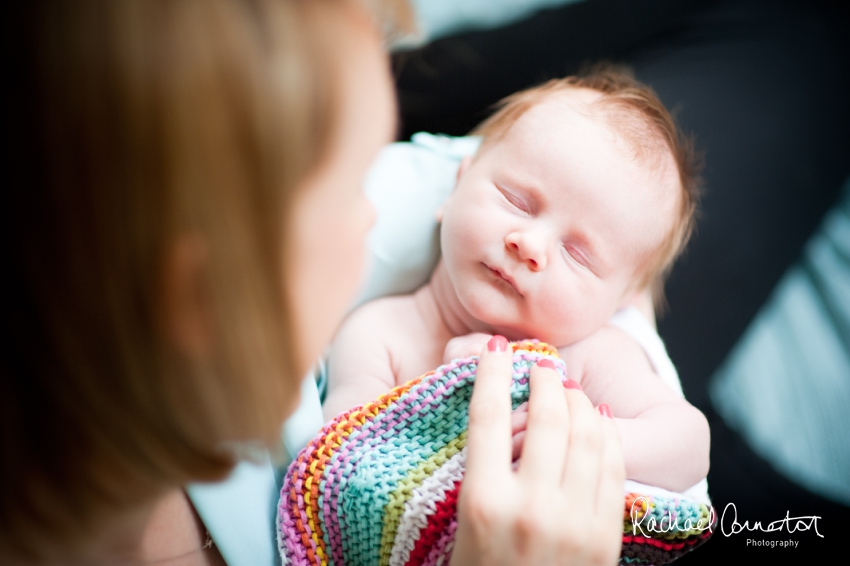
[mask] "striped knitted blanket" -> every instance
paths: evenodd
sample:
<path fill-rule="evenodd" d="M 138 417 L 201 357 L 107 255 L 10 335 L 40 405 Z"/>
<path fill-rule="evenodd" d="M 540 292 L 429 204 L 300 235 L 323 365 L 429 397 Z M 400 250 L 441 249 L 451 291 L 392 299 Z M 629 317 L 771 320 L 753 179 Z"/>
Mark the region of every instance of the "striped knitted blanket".
<path fill-rule="evenodd" d="M 325 426 L 291 463 L 283 483 L 277 516 L 278 543 L 284 565 L 414 566 L 447 564 L 455 540 L 457 499 L 465 468 L 468 407 L 477 366 L 476 357 L 450 363 L 398 387 L 373 402 L 343 413 Z M 682 496 L 664 496 L 626 492 L 625 497 L 621 564 L 667 564 L 706 541 L 712 532 L 705 527 L 715 519 L 710 507 Z M 527 341 L 512 344 L 514 370 L 511 394 L 514 409 L 528 399 L 529 368 L 543 357 L 551 358 L 564 380 L 565 368 L 555 349 L 541 342 Z"/>

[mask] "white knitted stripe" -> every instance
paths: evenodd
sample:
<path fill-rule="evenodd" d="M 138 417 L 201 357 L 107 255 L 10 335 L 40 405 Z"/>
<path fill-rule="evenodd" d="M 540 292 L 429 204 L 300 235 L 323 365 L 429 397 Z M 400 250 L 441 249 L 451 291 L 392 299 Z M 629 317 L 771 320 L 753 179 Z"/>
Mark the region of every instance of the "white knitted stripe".
<path fill-rule="evenodd" d="M 466 446 L 461 451 L 454 455 L 430 476 L 425 479 L 420 486 L 414 489 L 410 498 L 405 502 L 404 511 L 400 520 L 390 558 L 390 566 L 403 566 L 407 563 L 419 537 L 421 530 L 427 527 L 428 517 L 436 512 L 436 503 L 446 499 L 446 493 L 454 488 L 457 482 L 461 480 L 465 470 Z"/>
<path fill-rule="evenodd" d="M 281 526 L 281 519 L 279 510 L 276 509 L 275 527 L 276 533 L 276 540 L 279 553 L 281 557 L 282 566 L 289 566 L 290 562 L 287 556 L 287 552 Z"/>

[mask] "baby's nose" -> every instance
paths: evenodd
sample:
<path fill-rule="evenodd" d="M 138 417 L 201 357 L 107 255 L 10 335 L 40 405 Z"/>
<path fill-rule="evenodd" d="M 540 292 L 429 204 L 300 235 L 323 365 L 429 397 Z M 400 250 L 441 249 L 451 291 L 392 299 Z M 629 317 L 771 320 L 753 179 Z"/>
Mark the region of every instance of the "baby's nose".
<path fill-rule="evenodd" d="M 505 242 L 508 249 L 513 253 L 533 271 L 541 271 L 546 268 L 547 262 L 545 244 L 538 235 L 528 232 L 513 232 L 506 237 Z"/>

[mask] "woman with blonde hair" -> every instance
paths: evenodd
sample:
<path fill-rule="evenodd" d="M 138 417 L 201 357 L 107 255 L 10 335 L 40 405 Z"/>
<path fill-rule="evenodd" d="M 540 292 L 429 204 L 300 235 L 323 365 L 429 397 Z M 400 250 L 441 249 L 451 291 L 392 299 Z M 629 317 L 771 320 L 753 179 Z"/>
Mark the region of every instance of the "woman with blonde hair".
<path fill-rule="evenodd" d="M 0 410 L 3 463 L 0 521 L 0 560 L 5 564 L 212 564 L 224 562 L 182 488 L 190 482 L 222 480 L 242 457 L 279 441 L 280 425 L 297 405 L 299 380 L 329 340 L 350 301 L 362 268 L 364 237 L 375 215 L 359 184 L 374 155 L 394 134 L 395 109 L 387 63 L 369 13 L 356 0 L 68 0 L 7 6 L 5 41 L 12 76 L 5 109 L 11 201 L 9 231 L 9 329 Z M 564 390 L 551 370 L 535 369 L 526 446 L 547 448 L 527 453 L 541 462 L 524 475 L 511 472 L 507 354 L 483 351 L 479 382 L 471 406 L 468 472 L 460 504 L 455 564 L 613 564 L 618 556 L 621 521 L 622 456 L 613 423 L 599 417 L 583 394 Z M 405 6 L 372 1 L 379 22 L 402 23 Z"/>

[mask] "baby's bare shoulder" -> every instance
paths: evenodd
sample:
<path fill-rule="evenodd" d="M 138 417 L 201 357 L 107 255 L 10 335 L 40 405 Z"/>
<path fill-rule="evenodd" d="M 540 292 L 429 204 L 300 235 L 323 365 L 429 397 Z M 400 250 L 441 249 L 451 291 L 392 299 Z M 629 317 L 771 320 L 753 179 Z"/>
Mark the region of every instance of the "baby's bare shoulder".
<path fill-rule="evenodd" d="M 365 304 L 352 312 L 342 325 L 334 341 L 331 359 L 338 355 L 348 360 L 359 359 L 369 359 L 373 367 L 378 361 L 390 369 L 398 385 L 436 367 L 441 363 L 443 349 L 448 338 L 435 331 L 413 295 L 401 295 L 378 299 Z"/>
<path fill-rule="evenodd" d="M 399 357 L 399 336 L 406 334 L 405 325 L 410 323 L 412 299 L 408 296 L 398 296 L 374 300 L 359 307 L 350 313 L 341 326 L 333 341 L 328 362 L 328 391 L 324 409 L 326 418 L 331 418 L 341 411 L 369 401 L 386 392 L 396 385 L 397 363 Z"/>
<path fill-rule="evenodd" d="M 396 335 L 399 329 L 411 324 L 417 315 L 416 308 L 413 295 L 399 295 L 376 299 L 358 307 L 347 316 L 340 329 L 340 333 L 344 332 L 367 333 L 373 337 L 391 336 Z"/>
<path fill-rule="evenodd" d="M 650 363 L 642 347 L 624 331 L 611 325 L 606 325 L 577 343 L 558 349 L 562 356 L 568 363 L 568 368 L 571 364 L 580 364 L 584 372 L 604 367 L 621 366 L 627 366 L 633 369 L 637 368 L 646 369 L 652 371 Z"/>
<path fill-rule="evenodd" d="M 331 382 L 338 380 L 340 375 L 351 372 L 384 375 L 392 375 L 392 362 L 400 335 L 405 334 L 405 326 L 409 324 L 411 313 L 409 296 L 395 296 L 375 300 L 364 304 L 354 310 L 346 317 L 333 340 L 330 358 L 330 372 Z M 384 380 L 390 383 L 391 379 L 385 376 Z"/>

